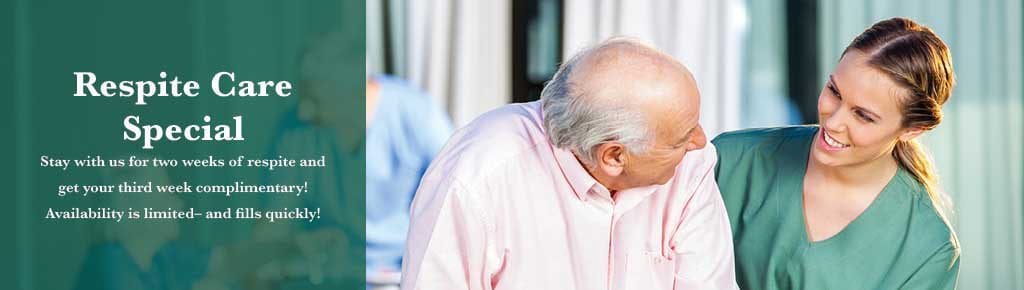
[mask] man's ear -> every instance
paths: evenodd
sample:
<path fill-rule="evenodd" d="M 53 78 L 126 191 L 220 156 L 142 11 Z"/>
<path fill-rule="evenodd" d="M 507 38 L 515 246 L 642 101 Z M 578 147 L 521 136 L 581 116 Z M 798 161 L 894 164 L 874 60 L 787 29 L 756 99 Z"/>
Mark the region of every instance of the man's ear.
<path fill-rule="evenodd" d="M 597 159 L 596 169 L 601 171 L 605 176 L 614 177 L 621 175 L 624 171 L 627 155 L 627 150 L 623 144 L 616 142 L 608 142 L 598 146 L 595 152 Z"/>
<path fill-rule="evenodd" d="M 899 136 L 899 140 L 905 142 L 910 141 L 914 139 L 926 131 L 926 130 L 920 127 L 912 127 L 914 128 L 910 128 L 904 129 L 904 132 Z"/>

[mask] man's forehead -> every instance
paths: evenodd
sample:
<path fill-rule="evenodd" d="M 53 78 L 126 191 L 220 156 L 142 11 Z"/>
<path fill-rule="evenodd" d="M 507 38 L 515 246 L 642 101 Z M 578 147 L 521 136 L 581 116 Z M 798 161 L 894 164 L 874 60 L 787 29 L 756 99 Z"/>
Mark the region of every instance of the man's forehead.
<path fill-rule="evenodd" d="M 699 110 L 688 110 L 684 111 L 678 111 L 670 113 L 663 113 L 655 119 L 657 123 L 657 127 L 656 131 L 669 142 L 679 141 L 686 136 L 698 126 L 699 122 Z"/>

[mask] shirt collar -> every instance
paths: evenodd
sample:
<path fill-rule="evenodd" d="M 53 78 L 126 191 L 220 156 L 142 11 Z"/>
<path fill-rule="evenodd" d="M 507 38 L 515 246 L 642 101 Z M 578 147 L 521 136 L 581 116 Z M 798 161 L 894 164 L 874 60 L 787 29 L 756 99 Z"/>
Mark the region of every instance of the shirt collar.
<path fill-rule="evenodd" d="M 595 186 L 603 188 L 601 184 L 596 181 L 582 165 L 576 157 L 573 152 L 555 146 L 549 142 L 557 163 L 565 179 L 570 185 L 572 189 L 579 199 L 586 200 L 589 191 Z"/>
<path fill-rule="evenodd" d="M 654 185 L 636 188 L 621 190 L 613 198 L 608 189 L 594 179 L 586 170 L 571 151 L 559 148 L 549 143 L 555 156 L 556 161 L 564 177 L 578 198 L 585 202 L 590 198 L 591 190 L 594 195 L 603 197 L 613 201 L 616 205 L 617 211 L 625 212 L 632 208 L 644 200 L 658 189 L 660 185 Z"/>

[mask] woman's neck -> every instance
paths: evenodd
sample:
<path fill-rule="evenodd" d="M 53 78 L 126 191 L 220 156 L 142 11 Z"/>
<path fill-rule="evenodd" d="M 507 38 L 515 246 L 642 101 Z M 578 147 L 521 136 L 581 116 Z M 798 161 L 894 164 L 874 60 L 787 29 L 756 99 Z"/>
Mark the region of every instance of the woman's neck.
<path fill-rule="evenodd" d="M 855 188 L 880 184 L 886 184 L 895 174 L 898 168 L 898 164 L 894 157 L 890 154 L 886 154 L 873 160 L 862 163 L 838 166 L 828 166 L 820 163 L 814 158 L 810 158 L 807 167 L 807 173 L 808 177 L 812 177 L 819 178 L 827 184 L 837 185 L 846 188 Z"/>

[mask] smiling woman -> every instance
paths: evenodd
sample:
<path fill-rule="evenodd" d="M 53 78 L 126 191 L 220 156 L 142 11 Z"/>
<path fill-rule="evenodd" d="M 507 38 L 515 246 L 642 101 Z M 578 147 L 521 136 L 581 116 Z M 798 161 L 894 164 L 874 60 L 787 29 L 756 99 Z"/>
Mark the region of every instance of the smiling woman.
<path fill-rule="evenodd" d="M 866 30 L 847 48 L 817 100 L 820 125 L 747 130 L 724 133 L 713 141 L 718 150 L 719 160 L 716 175 L 730 218 L 734 235 L 738 284 L 745 289 L 955 289 L 959 267 L 959 242 L 945 215 L 945 205 L 926 156 L 916 150 L 915 138 L 938 125 L 941 118 L 941 107 L 949 97 L 953 82 L 952 60 L 948 48 L 930 29 L 907 19 L 895 18 L 877 23 Z"/>

